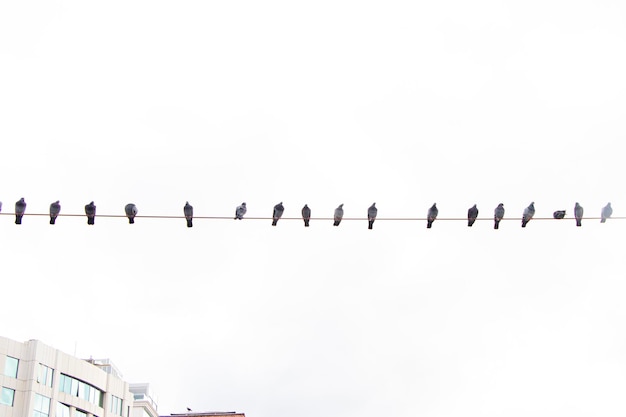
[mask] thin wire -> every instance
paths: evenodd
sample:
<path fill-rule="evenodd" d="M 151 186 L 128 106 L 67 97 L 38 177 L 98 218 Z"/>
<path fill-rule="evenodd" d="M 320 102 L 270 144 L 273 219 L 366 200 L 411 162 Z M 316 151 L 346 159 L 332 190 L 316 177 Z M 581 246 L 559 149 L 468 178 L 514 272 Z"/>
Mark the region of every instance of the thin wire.
<path fill-rule="evenodd" d="M 427 221 L 427 217 L 377 217 L 375 221 Z M 136 215 L 135 218 L 158 219 L 185 219 L 184 215 L 175 216 L 161 215 Z M 233 220 L 234 216 L 193 216 L 194 220 L 198 219 L 205 220 Z M 450 217 L 446 218 L 436 218 L 436 222 L 443 221 L 468 221 L 467 217 Z M 98 214 L 94 217 L 103 218 L 127 218 L 127 215 L 105 214 Z M 552 217 L 533 217 L 532 220 L 575 220 L 575 217 L 566 217 L 562 219 L 556 219 Z M 367 221 L 368 217 L 344 217 L 341 221 Z M 310 220 L 321 221 L 333 221 L 335 217 L 311 217 Z M 273 220 L 273 217 L 244 217 L 243 220 Z M 58 217 L 87 217 L 86 214 L 59 214 Z M 24 213 L 24 216 L 42 216 L 49 217 L 49 213 Z M 505 217 L 501 221 L 521 221 L 523 218 L 513 217 Z M 280 220 L 297 220 L 302 221 L 303 217 L 281 217 Z M 494 221 L 493 217 L 476 218 L 476 221 Z M 583 217 L 582 220 L 600 220 L 602 217 Z M 610 217 L 606 220 L 626 220 L 626 217 Z M 15 213 L 6 212 L 0 214 L 1 215 L 13 216 Z"/>

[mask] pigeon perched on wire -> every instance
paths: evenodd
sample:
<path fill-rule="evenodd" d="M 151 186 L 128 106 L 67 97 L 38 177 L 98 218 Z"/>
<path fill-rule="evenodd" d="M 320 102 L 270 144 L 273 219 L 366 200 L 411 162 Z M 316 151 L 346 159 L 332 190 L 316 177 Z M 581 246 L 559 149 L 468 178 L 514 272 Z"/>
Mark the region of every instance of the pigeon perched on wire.
<path fill-rule="evenodd" d="M 244 201 L 242 204 L 236 207 L 235 216 L 236 221 L 237 219 L 242 220 L 247 211 L 246 203 Z"/>
<path fill-rule="evenodd" d="M 59 199 L 56 201 L 50 204 L 49 212 L 50 214 L 50 224 L 53 225 L 55 224 L 57 218 L 60 213 L 61 208 Z"/>
<path fill-rule="evenodd" d="M 85 213 L 87 217 L 88 223 L 88 225 L 95 225 L 96 207 L 93 201 L 92 200 L 89 204 L 85 205 Z"/>
<path fill-rule="evenodd" d="M 503 218 L 505 214 L 505 210 L 503 206 L 503 203 L 501 203 L 495 208 L 494 213 L 494 229 L 499 229 L 499 224 L 500 222 Z"/>
<path fill-rule="evenodd" d="M 613 212 L 610 201 L 602 210 L 601 215 L 601 223 L 605 223 L 606 221 L 606 219 L 610 218 Z"/>
<path fill-rule="evenodd" d="M 343 217 L 344 213 L 343 207 L 343 203 L 342 203 L 335 209 L 334 214 L 334 221 L 333 225 L 338 227 Z"/>
<path fill-rule="evenodd" d="M 579 227 L 581 226 L 584 210 L 582 206 L 581 207 L 577 201 L 575 204 L 574 212 L 576 220 L 576 226 Z"/>
<path fill-rule="evenodd" d="M 272 224 L 272 226 L 276 226 L 278 221 L 282 216 L 284 211 L 284 207 L 282 203 L 283 202 L 281 202 L 274 206 L 272 218 L 273 219 Z"/>
<path fill-rule="evenodd" d="M 478 216 L 479 210 L 478 212 L 477 205 L 475 204 L 470 208 L 468 210 L 468 227 L 472 227 Z"/>
<path fill-rule="evenodd" d="M 18 225 L 22 224 L 22 218 L 25 212 L 27 204 L 26 203 L 24 199 L 24 198 L 19 199 L 15 204 L 15 213 L 16 217 L 15 224 L 19 224 Z"/>
<path fill-rule="evenodd" d="M 534 202 L 530 202 L 532 203 L 526 208 L 524 210 L 522 218 L 522 227 L 526 227 L 527 223 L 532 219 L 535 213 L 535 211 Z"/>
<path fill-rule="evenodd" d="M 427 228 L 431 228 L 433 223 L 437 217 L 438 213 L 438 208 L 436 207 L 436 203 L 434 203 L 428 211 L 427 218 Z"/>
<path fill-rule="evenodd" d="M 192 222 L 193 218 L 193 206 L 190 205 L 188 201 L 187 201 L 184 207 L 184 215 L 186 219 L 187 223 L 187 227 L 189 227 L 189 228 L 193 226 Z"/>
<path fill-rule="evenodd" d="M 373 224 L 376 218 L 378 209 L 375 206 L 376 203 L 373 203 L 368 209 L 368 229 L 373 229 Z"/>
<path fill-rule="evenodd" d="M 305 227 L 309 227 L 309 223 L 311 216 L 311 210 L 306 203 L 302 209 L 302 216 L 304 223 Z"/>
<path fill-rule="evenodd" d="M 138 212 L 138 210 L 135 204 L 131 203 L 130 203 L 125 206 L 125 213 L 126 215 L 129 220 L 129 224 L 134 224 L 134 219 Z"/>
<path fill-rule="evenodd" d="M 565 217 L 566 213 L 566 211 L 564 210 L 558 210 L 553 213 L 553 218 L 556 219 L 562 219 Z"/>

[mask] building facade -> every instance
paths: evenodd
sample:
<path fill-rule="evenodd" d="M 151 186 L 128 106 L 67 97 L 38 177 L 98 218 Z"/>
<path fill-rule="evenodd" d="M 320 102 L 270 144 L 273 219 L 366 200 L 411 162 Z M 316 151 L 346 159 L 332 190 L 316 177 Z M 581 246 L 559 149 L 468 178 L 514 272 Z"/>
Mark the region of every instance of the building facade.
<path fill-rule="evenodd" d="M 133 417 L 134 397 L 129 384 L 121 379 L 120 373 L 109 360 L 82 360 L 48 346 L 37 340 L 31 340 L 21 343 L 0 336 L 0 417 Z M 156 417 L 156 403 L 153 412 Z"/>

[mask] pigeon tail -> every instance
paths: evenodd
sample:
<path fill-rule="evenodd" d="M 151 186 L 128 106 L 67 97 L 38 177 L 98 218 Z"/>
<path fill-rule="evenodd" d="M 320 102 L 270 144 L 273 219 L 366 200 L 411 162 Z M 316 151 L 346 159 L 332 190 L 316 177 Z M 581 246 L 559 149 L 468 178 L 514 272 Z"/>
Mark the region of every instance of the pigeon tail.
<path fill-rule="evenodd" d="M 373 225 L 374 221 L 372 220 L 369 221 L 368 229 L 373 229 Z"/>
<path fill-rule="evenodd" d="M 472 227 L 473 223 L 474 223 L 475 219 L 471 219 L 469 220 L 468 221 L 468 227 Z"/>
<path fill-rule="evenodd" d="M 428 220 L 427 224 L 427 228 L 431 228 L 433 223 L 433 222 L 432 220 Z"/>
<path fill-rule="evenodd" d="M 607 222 L 606 221 L 606 218 L 602 218 L 600 222 L 603 223 Z"/>
<path fill-rule="evenodd" d="M 335 226 L 339 226 L 340 222 L 340 221 L 335 220 L 333 225 Z"/>
<path fill-rule="evenodd" d="M 193 227 L 192 220 L 193 219 L 189 218 L 185 220 L 187 220 L 187 227 Z"/>
<path fill-rule="evenodd" d="M 18 225 L 22 224 L 22 215 L 16 215 L 16 216 L 15 224 L 19 224 Z"/>
<path fill-rule="evenodd" d="M 88 225 L 94 225 L 95 223 L 95 217 L 88 217 Z"/>
<path fill-rule="evenodd" d="M 129 218 L 129 224 L 134 224 L 134 218 Z"/>
<path fill-rule="evenodd" d="M 525 228 L 528 222 L 529 221 L 523 220 L 522 221 L 522 227 Z"/>
<path fill-rule="evenodd" d="M 56 219 L 55 217 L 51 217 L 50 220 L 50 224 L 53 225 L 55 224 Z"/>
<path fill-rule="evenodd" d="M 576 225 L 577 227 L 581 227 L 581 219 L 576 219 Z"/>
<path fill-rule="evenodd" d="M 309 219 L 304 219 L 304 223 L 305 227 L 309 227 Z"/>
<path fill-rule="evenodd" d="M 276 226 L 277 224 L 278 219 L 273 219 L 272 224 L 272 226 Z"/>
<path fill-rule="evenodd" d="M 496 219 L 494 222 L 494 229 L 497 229 L 495 230 L 499 229 L 499 220 Z"/>

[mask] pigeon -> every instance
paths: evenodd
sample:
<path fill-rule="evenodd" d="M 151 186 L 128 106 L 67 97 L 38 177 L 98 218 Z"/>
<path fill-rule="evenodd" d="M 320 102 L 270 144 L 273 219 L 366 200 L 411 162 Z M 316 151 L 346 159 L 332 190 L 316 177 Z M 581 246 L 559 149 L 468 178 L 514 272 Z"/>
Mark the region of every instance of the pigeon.
<path fill-rule="evenodd" d="M 376 203 L 373 203 L 368 209 L 368 223 L 369 221 L 368 229 L 373 229 L 373 224 L 376 218 L 377 214 L 377 209 L 375 206 Z"/>
<path fill-rule="evenodd" d="M 602 210 L 601 215 L 601 223 L 605 223 L 607 219 L 611 217 L 613 211 L 611 205 L 610 201 Z"/>
<path fill-rule="evenodd" d="M 90 203 L 85 206 L 85 212 L 88 219 L 88 225 L 94 225 L 95 223 L 96 207 L 93 201 L 90 202 Z"/>
<path fill-rule="evenodd" d="M 496 208 L 494 211 L 494 229 L 499 229 L 499 224 L 502 219 L 503 219 L 505 212 L 505 210 L 503 206 L 503 203 L 500 203 Z"/>
<path fill-rule="evenodd" d="M 193 211 L 193 207 L 190 205 L 188 201 L 187 201 L 184 207 L 184 213 L 187 223 L 187 227 L 192 227 Z"/>
<path fill-rule="evenodd" d="M 2 204 L 1 200 L 0 203 L 0 211 L 1 213 Z"/>
<path fill-rule="evenodd" d="M 342 203 L 335 209 L 334 214 L 334 221 L 333 225 L 338 227 L 343 217 L 344 212 L 343 207 L 343 203 Z"/>
<path fill-rule="evenodd" d="M 50 225 L 54 225 L 59 214 L 61 208 L 59 200 L 57 200 L 57 201 L 50 204 Z"/>
<path fill-rule="evenodd" d="M 478 210 L 476 204 L 475 204 L 470 208 L 468 210 L 468 227 L 472 227 L 478 216 L 479 211 Z"/>
<path fill-rule="evenodd" d="M 427 228 L 431 228 L 432 224 L 435 220 L 438 214 L 438 210 L 435 202 L 432 207 L 428 210 L 427 221 Z"/>
<path fill-rule="evenodd" d="M 235 218 L 235 220 L 239 219 L 239 220 L 243 219 L 243 218 L 247 211 L 246 203 L 244 201 L 242 204 L 236 207 Z"/>
<path fill-rule="evenodd" d="M 15 213 L 16 217 L 15 224 L 19 224 L 18 225 L 22 223 L 22 218 L 25 212 L 26 206 L 27 205 L 25 202 L 24 198 L 21 198 L 20 200 L 15 203 Z"/>
<path fill-rule="evenodd" d="M 278 221 L 282 216 L 284 211 L 284 207 L 281 201 L 280 203 L 274 206 L 272 218 L 273 218 L 272 225 L 272 226 L 276 226 Z"/>
<path fill-rule="evenodd" d="M 531 203 L 528 207 L 524 209 L 522 220 L 522 227 L 526 227 L 527 223 L 532 219 L 535 213 L 535 211 L 534 202 L 531 202 Z"/>
<path fill-rule="evenodd" d="M 564 210 L 558 210 L 553 213 L 554 220 L 555 219 L 562 219 L 565 217 L 566 213 L 566 211 Z"/>
<path fill-rule="evenodd" d="M 129 224 L 134 224 L 134 219 L 138 212 L 138 210 L 135 204 L 131 203 L 130 203 L 125 206 L 125 213 L 129 220 Z"/>
<path fill-rule="evenodd" d="M 575 204 L 574 212 L 576 220 L 576 226 L 580 228 L 581 224 L 583 216 L 584 211 L 582 205 L 581 207 L 577 201 Z"/>
<path fill-rule="evenodd" d="M 305 227 L 309 227 L 309 223 L 311 216 L 311 210 L 306 203 L 302 209 L 302 219 L 303 217 Z"/>

